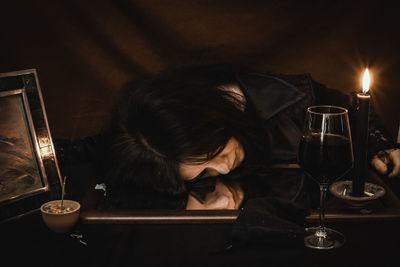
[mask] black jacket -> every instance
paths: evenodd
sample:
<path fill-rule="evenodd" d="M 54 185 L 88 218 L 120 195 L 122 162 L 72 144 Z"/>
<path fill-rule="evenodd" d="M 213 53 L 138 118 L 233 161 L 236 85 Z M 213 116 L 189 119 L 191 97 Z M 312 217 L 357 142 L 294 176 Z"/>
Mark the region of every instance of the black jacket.
<path fill-rule="evenodd" d="M 237 75 L 236 78 L 245 96 L 246 100 L 256 111 L 262 117 L 265 124 L 268 143 L 272 160 L 270 167 L 275 168 L 272 177 L 288 177 L 294 175 L 280 175 L 276 173 L 277 169 L 287 169 L 297 163 L 297 154 L 299 142 L 302 134 L 302 126 L 306 108 L 311 105 L 321 105 L 326 104 L 346 107 L 349 111 L 350 125 L 354 125 L 353 114 L 357 107 L 357 100 L 354 94 L 344 94 L 336 90 L 330 89 L 323 85 L 312 80 L 309 74 L 297 75 L 279 75 L 267 73 L 248 73 Z M 104 162 L 105 145 L 107 141 L 107 134 L 101 134 L 73 141 L 56 139 L 55 144 L 57 156 L 63 175 L 74 176 L 71 170 L 77 165 L 88 164 L 92 170 L 93 175 L 84 179 L 96 179 L 99 183 L 102 181 L 101 177 L 107 162 Z M 393 139 L 385 129 L 371 108 L 369 119 L 370 132 L 368 152 L 370 158 L 380 150 L 395 146 Z M 301 193 L 304 181 L 298 174 L 288 180 L 282 179 L 268 179 L 274 186 L 266 185 L 269 189 L 268 193 L 273 196 L 282 196 L 286 199 L 296 202 L 303 197 Z M 164 196 L 153 202 L 146 198 L 145 205 L 160 208 L 165 202 L 168 209 L 175 205 L 169 203 Z M 249 191 L 260 189 L 256 182 L 249 184 Z M 246 195 L 256 197 L 262 192 L 253 192 Z M 137 207 L 137 200 L 132 200 L 132 206 L 128 203 L 126 206 Z M 271 177 L 271 173 L 262 173 L 259 182 L 265 174 Z M 130 202 L 128 198 L 125 202 Z"/>

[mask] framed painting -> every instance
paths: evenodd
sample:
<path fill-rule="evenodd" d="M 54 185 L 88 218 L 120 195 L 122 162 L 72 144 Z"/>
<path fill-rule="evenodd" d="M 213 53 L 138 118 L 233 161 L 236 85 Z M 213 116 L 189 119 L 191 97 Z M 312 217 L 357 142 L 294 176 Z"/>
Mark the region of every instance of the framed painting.
<path fill-rule="evenodd" d="M 4 222 L 38 211 L 43 202 L 60 197 L 61 177 L 49 128 L 36 69 L 19 71 L 0 74 L 0 212 L 0 223 Z"/>

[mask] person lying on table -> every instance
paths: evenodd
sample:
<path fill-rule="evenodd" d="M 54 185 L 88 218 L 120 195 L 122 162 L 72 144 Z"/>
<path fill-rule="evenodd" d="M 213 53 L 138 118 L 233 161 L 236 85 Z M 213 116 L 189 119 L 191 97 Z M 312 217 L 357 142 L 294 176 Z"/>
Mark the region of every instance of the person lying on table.
<path fill-rule="evenodd" d="M 344 94 L 316 82 L 308 75 L 289 75 L 253 72 L 226 64 L 188 67 L 161 73 L 143 81 L 135 81 L 121 90 L 106 138 L 109 149 L 106 153 L 104 175 L 108 201 L 114 206 L 129 208 L 151 207 L 156 208 L 217 209 L 239 209 L 246 198 L 246 192 L 239 181 L 267 181 L 266 189 L 261 191 L 289 199 L 294 202 L 304 203 L 304 183 L 298 174 L 295 179 L 274 172 L 275 167 L 286 169 L 298 163 L 297 156 L 306 107 L 313 105 L 332 105 L 345 107 L 349 110 L 350 124 L 353 125 L 353 115 L 357 105 L 355 94 Z M 400 150 L 371 109 L 369 135 L 368 159 L 377 170 L 392 177 L 400 177 Z M 390 163 L 393 167 L 387 170 Z"/>

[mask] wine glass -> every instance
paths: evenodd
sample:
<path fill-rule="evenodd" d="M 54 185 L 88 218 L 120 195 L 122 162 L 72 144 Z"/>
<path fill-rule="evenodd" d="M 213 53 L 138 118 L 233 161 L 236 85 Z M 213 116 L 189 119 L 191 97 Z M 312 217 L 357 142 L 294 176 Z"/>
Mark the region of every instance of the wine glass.
<path fill-rule="evenodd" d="M 325 213 L 325 201 L 328 187 L 334 181 L 344 176 L 353 167 L 353 156 L 351 135 L 347 109 L 335 106 L 322 105 L 308 107 L 305 117 L 303 133 L 300 144 L 299 151 L 299 158 L 300 164 L 306 175 L 310 177 L 319 185 L 320 191 L 319 218 L 319 226 L 315 227 L 306 228 L 306 235 L 303 241 L 307 247 L 318 249 L 330 249 L 338 247 L 345 243 L 345 237 L 338 231 L 325 227 L 324 221 Z"/>

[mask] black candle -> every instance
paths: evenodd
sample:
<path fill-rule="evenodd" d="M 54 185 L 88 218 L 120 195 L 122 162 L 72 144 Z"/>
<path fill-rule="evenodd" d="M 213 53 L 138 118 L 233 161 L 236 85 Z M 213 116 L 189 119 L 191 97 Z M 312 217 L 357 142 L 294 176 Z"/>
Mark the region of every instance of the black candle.
<path fill-rule="evenodd" d="M 370 78 L 369 73 L 367 68 L 364 73 L 363 80 L 363 92 L 358 94 L 357 93 L 358 107 L 356 117 L 356 125 L 354 139 L 353 141 L 354 145 L 354 171 L 352 185 L 352 195 L 356 197 L 360 197 L 364 196 L 365 177 L 367 165 L 367 154 L 368 136 L 369 126 L 368 121 L 369 115 L 370 97 L 367 93 L 369 89 Z"/>

